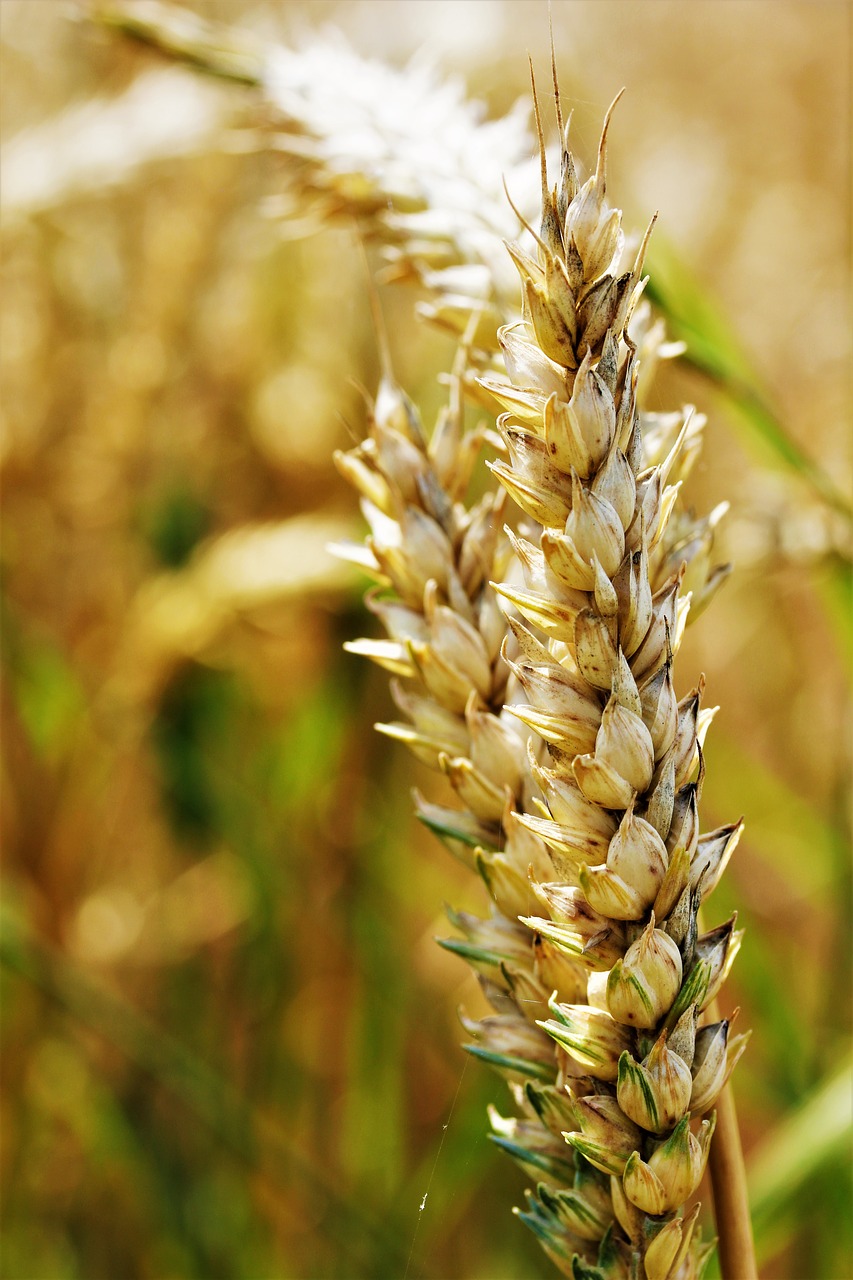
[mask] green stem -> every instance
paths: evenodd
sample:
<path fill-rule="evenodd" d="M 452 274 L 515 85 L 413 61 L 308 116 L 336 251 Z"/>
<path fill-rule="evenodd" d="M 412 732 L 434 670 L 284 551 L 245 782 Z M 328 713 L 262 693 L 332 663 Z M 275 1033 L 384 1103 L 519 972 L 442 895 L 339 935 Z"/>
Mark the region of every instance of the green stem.
<path fill-rule="evenodd" d="M 59 950 L 37 939 L 7 911 L 0 920 L 0 966 L 41 990 L 69 1016 L 73 1024 L 94 1030 L 166 1089 L 211 1130 L 221 1146 L 244 1165 L 252 1178 L 275 1200 L 284 1200 L 295 1176 L 337 1224 L 349 1250 L 370 1259 L 390 1256 L 401 1269 L 406 1256 L 403 1238 L 394 1224 L 380 1221 L 367 1210 L 351 1203 L 335 1189 L 328 1174 L 294 1146 L 283 1122 L 254 1106 L 223 1077 L 183 1044 L 85 972 Z"/>

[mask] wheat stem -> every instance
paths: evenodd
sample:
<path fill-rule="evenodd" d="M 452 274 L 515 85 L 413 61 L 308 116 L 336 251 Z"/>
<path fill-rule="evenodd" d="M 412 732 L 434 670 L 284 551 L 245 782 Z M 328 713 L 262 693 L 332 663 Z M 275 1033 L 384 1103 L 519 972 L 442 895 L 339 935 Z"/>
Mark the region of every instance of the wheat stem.
<path fill-rule="evenodd" d="M 709 1158 L 709 1172 L 712 1186 L 722 1280 L 757 1280 L 758 1275 L 755 1254 L 745 1165 L 733 1089 L 730 1081 L 725 1086 L 716 1103 L 717 1123 Z M 719 1005 L 715 998 L 708 1013 L 712 1021 L 720 1018 Z"/>
<path fill-rule="evenodd" d="M 131 39 L 154 48 L 169 57 L 182 61 L 198 70 L 221 79 L 253 87 L 259 87 L 263 81 L 264 62 L 261 50 L 251 42 L 242 40 L 234 31 L 207 23 L 189 10 L 151 0 L 137 0 L 115 5 L 106 0 L 95 0 L 91 8 L 92 17 L 106 27 L 112 28 Z"/>
<path fill-rule="evenodd" d="M 749 1209 L 745 1166 L 732 1086 L 728 1084 L 718 1099 L 716 1106 L 717 1122 L 714 1141 L 711 1147 L 709 1162 L 718 1237 L 718 1250 L 723 1280 L 758 1280 Z"/>

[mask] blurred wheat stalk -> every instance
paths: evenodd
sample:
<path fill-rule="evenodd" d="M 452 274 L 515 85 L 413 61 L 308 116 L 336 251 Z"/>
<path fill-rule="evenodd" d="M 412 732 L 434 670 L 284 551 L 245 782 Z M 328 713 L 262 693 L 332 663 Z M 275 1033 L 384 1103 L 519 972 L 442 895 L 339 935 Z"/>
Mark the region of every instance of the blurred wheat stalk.
<path fill-rule="evenodd" d="M 285 175 L 290 191 L 270 202 L 270 212 L 312 211 L 322 217 L 356 219 L 363 234 L 379 243 L 386 261 L 385 279 L 417 278 L 433 298 L 419 308 L 426 318 L 461 335 L 474 304 L 482 318 L 476 340 L 488 349 L 498 326 L 516 311 L 515 284 L 502 252 L 502 240 L 514 234 L 514 220 L 502 196 L 505 183 L 525 216 L 535 212 L 536 196 L 525 161 L 531 146 L 525 103 L 503 119 L 487 120 L 480 105 L 469 102 L 460 84 L 440 79 L 432 68 L 416 61 L 403 76 L 383 64 L 362 59 L 332 33 L 313 40 L 300 50 L 262 46 L 248 34 L 213 27 L 189 12 L 155 0 L 95 0 L 91 7 L 98 20 L 213 75 L 258 88 L 270 114 L 256 144 L 279 149 L 290 159 Z M 677 280 L 670 261 L 665 286 L 660 278 L 650 291 L 676 328 L 691 339 L 686 358 L 720 385 L 744 414 L 745 425 L 819 495 L 828 510 L 821 535 L 812 527 L 811 546 L 850 555 L 851 500 L 794 441 L 755 384 L 741 356 L 708 303 Z M 796 530 L 788 532 L 788 546 L 796 542 Z M 792 516 L 790 496 L 786 502 L 787 520 Z"/>
<path fill-rule="evenodd" d="M 231 136 L 232 147 L 272 149 L 287 159 L 281 174 L 285 190 L 266 202 L 271 216 L 301 216 L 310 227 L 319 219 L 354 220 L 368 242 L 375 241 L 384 258 L 383 280 L 417 279 L 430 299 L 417 305 L 426 319 L 460 336 L 474 306 L 480 317 L 477 344 L 493 350 L 496 328 L 516 312 L 515 284 L 502 251 L 502 240 L 514 234 L 514 219 L 502 195 L 505 181 L 525 217 L 534 214 L 536 198 L 525 161 L 531 144 L 525 103 L 503 119 L 487 120 L 480 105 L 468 101 L 460 84 L 441 79 L 432 67 L 416 61 L 404 76 L 379 63 L 362 59 L 332 32 L 313 39 L 298 50 L 258 42 L 252 35 L 211 25 L 190 12 L 155 0 L 89 0 L 80 11 L 220 80 L 235 82 L 260 91 L 263 114 L 254 131 L 244 128 Z M 10 223 L 77 193 L 126 180 L 136 168 L 159 156 L 188 154 L 207 146 L 223 127 L 226 101 L 208 83 L 188 84 L 167 71 L 145 74 L 119 99 L 87 104 L 16 138 L 4 148 L 3 216 Z M 721 388 L 738 411 L 745 429 L 812 492 L 791 486 L 756 498 L 751 556 L 849 557 L 853 508 L 848 497 L 787 432 L 710 303 L 690 283 L 683 267 L 666 252 L 658 260 L 657 275 L 648 290 L 678 336 L 690 338 L 684 358 Z"/>

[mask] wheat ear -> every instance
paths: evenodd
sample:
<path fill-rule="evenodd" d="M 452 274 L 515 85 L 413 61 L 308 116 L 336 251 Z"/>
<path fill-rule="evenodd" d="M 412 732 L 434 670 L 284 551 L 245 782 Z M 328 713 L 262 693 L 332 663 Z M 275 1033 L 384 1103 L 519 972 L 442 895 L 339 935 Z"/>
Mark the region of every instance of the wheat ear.
<path fill-rule="evenodd" d="M 576 1277 L 689 1278 L 700 1274 L 709 1250 L 694 1230 L 698 1206 L 685 1218 L 677 1212 L 699 1187 L 715 1117 L 690 1125 L 713 1105 L 747 1040 L 730 1036 L 727 1020 L 701 1025 L 700 1017 L 719 989 L 740 942 L 732 921 L 700 937 L 696 915 L 738 840 L 740 823 L 700 837 L 697 809 L 704 769 L 701 742 L 710 717 L 699 710 L 701 688 L 677 702 L 670 673 L 690 604 L 682 585 L 689 568 L 701 594 L 709 579 L 707 537 L 666 537 L 678 487 L 670 484 L 691 436 L 686 421 L 662 459 L 659 421 L 644 426 L 638 408 L 638 361 L 627 326 L 641 288 L 642 250 L 628 271 L 614 269 L 622 251 L 621 217 L 606 201 L 606 123 L 595 174 L 581 187 L 568 146 L 563 149 L 560 185 L 551 192 L 542 158 L 543 207 L 536 258 L 511 248 L 524 290 L 524 320 L 500 331 L 510 381 L 485 383 L 508 409 L 499 421 L 509 460 L 492 465 L 498 480 L 542 530 L 537 542 L 509 535 L 526 581 L 496 587 L 535 629 L 512 620 L 501 664 L 496 646 L 501 626 L 485 576 L 500 544 L 487 531 L 495 506 L 466 515 L 457 500 L 471 467 L 457 412 L 446 415 L 430 446 L 406 402 L 380 393 L 368 443 L 339 461 L 363 492 L 372 531 L 369 564 L 399 597 L 371 602 L 389 629 L 389 641 L 356 647 L 400 674 L 420 680 L 421 694 L 396 693 L 414 724 L 387 729 L 445 771 L 468 810 L 455 813 L 421 804 L 422 816 L 458 850 L 470 847 L 497 904 L 490 921 L 453 915 L 465 937 L 447 944 L 478 968 L 497 1015 L 468 1026 L 479 1040 L 471 1049 L 506 1075 L 522 1116 L 508 1119 L 491 1112 L 497 1141 L 530 1173 L 545 1174 L 523 1215 L 559 1268 Z M 523 766 L 520 737 L 506 719 L 506 710 L 541 739 Z M 499 711 L 509 669 L 527 700 Z M 544 915 L 526 913 L 523 857 Z M 467 546 L 476 527 L 478 572 L 471 576 Z M 549 993 L 550 1018 L 530 1018 Z M 526 945 L 515 917 L 534 932 Z M 543 1031 L 557 1046 L 546 1053 Z"/>
<path fill-rule="evenodd" d="M 683 584 L 691 557 L 665 537 L 678 487 L 672 481 L 688 434 L 686 422 L 666 458 L 651 465 L 636 399 L 640 367 L 627 326 L 642 287 L 643 244 L 633 264 L 621 271 L 621 214 L 606 200 L 607 113 L 594 174 L 581 186 L 564 134 L 559 184 L 549 187 L 541 127 L 542 207 L 536 258 L 511 247 L 524 292 L 524 320 L 500 332 L 511 386 L 493 389 L 509 410 L 500 421 L 512 460 L 493 469 L 524 511 L 544 528 L 536 541 L 518 544 L 530 578 L 527 594 L 499 588 L 551 640 L 547 648 L 530 634 L 527 669 L 516 668 L 538 716 L 518 712 L 549 743 L 550 767 L 538 771 L 547 817 L 524 819 L 550 846 L 559 880 L 534 886 L 545 911 L 525 923 L 572 954 L 588 971 L 586 1004 L 553 995 L 544 1027 L 566 1054 L 561 1079 L 572 1099 L 575 1123 L 565 1136 L 582 1160 L 609 1179 L 609 1211 L 604 1186 L 578 1210 L 577 1188 L 565 1195 L 541 1184 L 535 1204 L 539 1221 L 602 1240 L 594 1267 L 572 1260 L 574 1276 L 637 1276 L 658 1280 L 699 1275 L 705 1252 L 693 1233 L 698 1210 L 677 1216 L 701 1182 L 714 1129 L 713 1106 L 748 1038 L 731 1035 L 728 1020 L 702 1023 L 741 943 L 734 919 L 700 936 L 697 911 L 716 883 L 740 833 L 740 823 L 700 837 L 698 809 L 704 774 L 702 742 L 710 717 L 700 710 L 702 684 L 678 702 L 671 673 L 691 601 Z M 557 709 L 547 691 L 550 683 L 571 693 Z M 742 1275 L 755 1264 L 741 1257 Z"/>

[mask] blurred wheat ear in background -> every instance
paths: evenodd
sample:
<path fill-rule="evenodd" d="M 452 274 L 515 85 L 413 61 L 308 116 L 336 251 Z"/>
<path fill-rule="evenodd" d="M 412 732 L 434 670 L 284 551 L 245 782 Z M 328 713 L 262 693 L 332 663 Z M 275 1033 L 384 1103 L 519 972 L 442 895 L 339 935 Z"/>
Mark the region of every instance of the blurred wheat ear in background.
<path fill-rule="evenodd" d="M 388 5 L 100 7 L 109 25 L 69 21 L 67 8 L 9 1 L 2 11 L 3 413 L 3 753 L 4 1277 L 294 1277 L 412 1275 L 506 1277 L 553 1274 L 552 1264 L 506 1211 L 524 1185 L 483 1136 L 482 1113 L 504 1088 L 477 1064 L 462 1067 L 456 1006 L 482 1017 L 480 988 L 432 938 L 448 932 L 438 904 L 454 901 L 460 923 L 483 912 L 483 888 L 410 820 L 409 788 L 432 789 L 435 776 L 370 730 L 391 715 L 383 674 L 338 653 L 341 640 L 371 631 L 349 573 L 319 549 L 360 535 L 330 457 L 365 435 L 362 387 L 380 384 L 358 239 L 381 278 L 395 374 L 431 424 L 448 397 L 436 379 L 456 361 L 468 439 L 494 401 L 469 402 L 498 348 L 488 340 L 518 307 L 518 275 L 501 242 L 519 232 L 500 177 L 528 222 L 537 218 L 538 181 L 518 31 L 547 66 L 547 8 L 512 3 L 407 4 L 404 24 Z M 837 182 L 850 144 L 843 126 L 849 15 L 843 5 L 753 5 L 555 6 L 555 38 L 576 152 L 592 170 L 602 113 L 620 83 L 632 97 L 609 144 L 629 226 L 662 211 L 648 254 L 652 300 L 689 351 L 679 362 L 665 343 L 646 413 L 689 402 L 708 415 L 710 440 L 682 490 L 685 507 L 708 513 L 726 496 L 731 510 L 714 528 L 716 556 L 737 568 L 678 654 L 679 671 L 706 672 L 721 709 L 707 743 L 702 815 L 709 828 L 748 812 L 748 827 L 713 899 L 714 925 L 735 910 L 748 938 L 725 990 L 754 1036 L 736 1075 L 761 1276 L 838 1276 L 849 1274 L 849 690 L 849 473 L 842 271 L 848 220 Z M 422 811 L 435 829 L 470 775 L 461 741 L 445 739 L 447 791 Z M 500 853 L 479 841 L 483 871 L 506 881 Z M 410 704 L 392 734 L 413 741 Z M 519 1142 L 495 1115 L 504 1151 Z M 162 52 L 117 38 L 125 28 Z"/>

